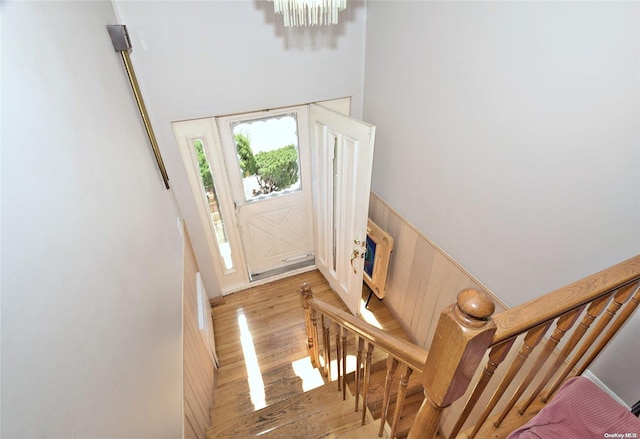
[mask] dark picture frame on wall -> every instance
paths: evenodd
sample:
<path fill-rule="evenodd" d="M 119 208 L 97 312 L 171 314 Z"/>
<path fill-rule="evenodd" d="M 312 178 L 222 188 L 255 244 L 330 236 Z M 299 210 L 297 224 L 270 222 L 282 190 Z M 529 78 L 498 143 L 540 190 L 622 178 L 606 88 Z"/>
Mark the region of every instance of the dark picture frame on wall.
<path fill-rule="evenodd" d="M 374 294 L 379 299 L 384 299 L 386 291 L 386 285 L 390 258 L 394 242 L 393 237 L 369 219 L 367 229 L 366 248 L 366 252 L 364 260 L 364 280 Z"/>

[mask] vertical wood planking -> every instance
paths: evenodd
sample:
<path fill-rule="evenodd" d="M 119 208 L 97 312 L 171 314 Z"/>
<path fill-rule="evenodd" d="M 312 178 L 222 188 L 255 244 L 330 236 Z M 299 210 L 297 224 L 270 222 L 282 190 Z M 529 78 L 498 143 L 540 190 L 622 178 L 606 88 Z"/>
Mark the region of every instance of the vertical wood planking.
<path fill-rule="evenodd" d="M 184 433 L 184 438 L 204 438 L 207 428 L 210 424 L 210 409 L 213 405 L 214 367 L 206 345 L 200 333 L 198 321 L 198 302 L 196 280 L 196 273 L 199 271 L 188 234 L 185 228 L 184 235 L 184 261 L 183 284 L 183 363 Z M 210 317 L 210 310 L 205 311 Z"/>
<path fill-rule="evenodd" d="M 397 307 L 392 307 L 397 314 L 404 316 L 404 304 L 411 299 L 407 299 L 411 292 L 408 287 L 408 283 L 411 277 L 411 268 L 416 247 L 416 235 L 412 233 L 408 225 L 402 222 L 397 229 L 397 235 L 394 236 L 394 249 L 392 253 L 389 270 L 389 280 L 394 282 L 387 285 L 388 293 L 385 298 L 390 301 L 397 301 Z M 400 319 L 407 329 L 410 323 L 410 316 L 409 319 L 404 318 Z"/>
<path fill-rule="evenodd" d="M 505 305 L 483 285 L 397 212 L 389 206 L 376 194 L 371 192 L 369 214 L 371 219 L 394 238 L 394 248 L 391 256 L 385 303 L 418 345 L 428 349 L 431 343 L 440 311 L 454 302 L 458 291 L 465 288 L 479 288 L 492 295 L 496 304 L 496 312 L 506 309 Z"/>
<path fill-rule="evenodd" d="M 456 266 L 448 263 L 445 267 L 439 287 L 437 291 L 434 290 L 434 294 L 437 298 L 433 307 L 434 312 L 432 315 L 428 329 L 424 337 L 418 339 L 422 346 L 430 345 L 434 335 L 438 321 L 440 312 L 435 311 L 444 309 L 456 301 L 457 293 L 462 289 L 457 289 L 464 272 Z"/>
<path fill-rule="evenodd" d="M 426 345 L 427 336 L 434 320 L 437 322 L 441 310 L 447 307 L 454 302 L 449 301 L 450 292 L 446 292 L 444 287 L 449 274 L 453 270 L 460 270 L 450 264 L 449 260 L 440 253 L 434 251 L 434 258 L 431 272 L 422 306 L 420 306 L 422 313 L 419 329 L 416 335 L 418 343 L 422 346 Z M 457 278 L 455 284 L 450 286 L 452 291 L 457 284 Z M 439 303 L 446 299 L 446 304 L 439 304 Z"/>
<path fill-rule="evenodd" d="M 388 217 L 387 226 L 387 232 L 392 236 L 398 236 L 398 231 L 402 223 L 401 223 L 396 215 L 392 215 Z M 388 302 L 392 308 L 399 309 L 399 300 L 403 296 L 396 294 L 395 296 L 388 300 Z M 392 281 L 392 278 L 398 275 L 398 271 L 389 270 L 388 273 L 387 291 L 390 293 L 391 289 L 390 285 Z M 398 265 L 395 261 L 398 257 L 398 253 L 395 248 L 392 250 L 390 261 L 390 265 Z M 389 298 L 386 295 L 385 298 Z"/>
<path fill-rule="evenodd" d="M 430 285 L 434 279 L 432 275 L 434 270 L 434 259 L 436 255 L 432 248 L 425 241 L 419 240 L 416 243 L 416 250 L 411 268 L 408 293 L 414 295 L 406 297 L 404 308 L 407 315 L 411 314 L 411 319 L 409 323 L 412 334 L 416 336 L 421 323 L 425 317 L 424 314 L 430 312 L 431 298 L 426 296 Z M 425 309 L 421 308 L 424 306 L 428 307 Z"/>

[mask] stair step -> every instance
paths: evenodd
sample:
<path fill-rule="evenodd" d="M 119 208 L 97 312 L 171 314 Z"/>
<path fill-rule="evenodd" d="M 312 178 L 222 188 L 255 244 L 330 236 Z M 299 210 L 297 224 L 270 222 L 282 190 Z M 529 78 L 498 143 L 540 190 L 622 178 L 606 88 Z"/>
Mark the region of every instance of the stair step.
<path fill-rule="evenodd" d="M 383 404 L 384 392 L 384 387 L 386 376 L 386 369 L 371 375 L 370 382 L 368 400 L 368 406 L 375 420 L 380 418 Z M 414 373 L 410 378 L 407 387 L 406 399 L 413 394 L 423 395 L 423 387 L 421 383 L 421 378 L 420 374 Z M 392 379 L 391 390 L 390 403 L 395 404 L 400 380 L 399 373 Z M 390 409 L 388 413 L 394 413 Z"/>
<path fill-rule="evenodd" d="M 413 424 L 416 415 L 424 399 L 424 395 L 421 393 L 416 393 L 407 396 L 404 403 L 402 412 L 396 430 L 396 439 L 402 439 L 406 438 Z M 393 414 L 395 411 L 395 398 L 390 405 L 389 409 L 388 420 L 389 424 L 393 418 Z"/>
<path fill-rule="evenodd" d="M 421 383 L 421 374 L 414 371 L 409 380 L 402 413 L 396 431 L 396 437 L 400 439 L 406 438 L 424 398 L 423 387 Z M 370 376 L 368 400 L 367 402 L 368 410 L 378 426 L 382 410 L 384 394 L 384 386 L 386 378 L 386 361 L 372 364 L 372 372 Z M 387 422 L 390 424 L 393 418 L 400 379 L 401 370 L 398 370 L 395 375 L 392 381 L 391 388 L 390 404 L 387 416 Z M 347 383 L 352 394 L 355 394 L 355 374 L 352 373 L 347 376 Z"/>
<path fill-rule="evenodd" d="M 293 369 L 292 364 L 288 364 L 267 370 L 261 373 L 264 389 L 265 397 L 265 401 L 267 405 L 286 399 L 302 391 L 302 380 Z M 247 413 L 255 410 L 251 399 L 250 388 L 247 380 L 241 380 L 231 385 L 226 385 L 216 389 L 214 404 L 212 407 L 212 416 L 220 415 L 226 411 L 233 415 L 237 413 Z M 308 369 L 312 369 L 310 362 L 307 358 L 308 364 Z"/>
<path fill-rule="evenodd" d="M 351 396 L 345 401 L 341 401 L 341 394 L 333 386 L 325 385 L 309 391 L 292 396 L 257 411 L 235 417 L 225 416 L 218 411 L 213 412 L 212 426 L 207 431 L 207 438 L 244 438 L 258 435 L 262 438 L 302 437 L 309 439 L 324 437 L 358 437 L 353 435 L 354 430 L 362 430 L 360 423 L 362 414 L 354 412 L 354 404 Z M 370 417 L 366 426 L 373 432 L 377 430 Z M 360 437 L 374 437 L 367 434 Z"/>
<path fill-rule="evenodd" d="M 384 395 L 384 388 L 386 377 L 386 370 L 384 366 L 381 370 L 378 364 L 377 370 L 370 375 L 368 401 L 367 401 L 369 409 L 375 419 L 380 419 Z M 407 387 L 407 398 L 414 394 L 418 394 L 422 397 L 423 389 L 421 382 L 421 374 L 414 372 L 410 378 Z M 391 393 L 390 402 L 395 403 L 401 374 L 397 372 L 393 378 L 390 391 Z M 349 388 L 354 395 L 355 393 L 355 380 L 354 375 L 352 372 L 347 378 Z M 390 409 L 388 413 L 393 413 Z"/>

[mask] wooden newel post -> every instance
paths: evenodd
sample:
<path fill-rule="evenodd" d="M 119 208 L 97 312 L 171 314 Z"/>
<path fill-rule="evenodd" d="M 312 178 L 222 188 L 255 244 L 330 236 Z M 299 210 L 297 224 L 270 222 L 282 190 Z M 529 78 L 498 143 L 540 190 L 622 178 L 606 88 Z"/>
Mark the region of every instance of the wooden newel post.
<path fill-rule="evenodd" d="M 474 289 L 464 289 L 457 294 L 457 303 L 444 310 L 441 314 L 427 359 L 422 377 L 425 399 L 416 417 L 408 437 L 410 439 L 428 439 L 435 438 L 443 410 L 464 394 L 480 362 L 491 343 L 497 327 L 491 318 L 496 306 L 491 297 L 485 292 Z"/>
<path fill-rule="evenodd" d="M 308 352 L 313 367 L 316 368 L 319 366 L 319 360 L 318 339 L 316 315 L 315 310 L 311 308 L 309 301 L 313 298 L 313 292 L 306 282 L 304 283 L 299 291 L 303 307 L 305 312 L 306 340 Z"/>

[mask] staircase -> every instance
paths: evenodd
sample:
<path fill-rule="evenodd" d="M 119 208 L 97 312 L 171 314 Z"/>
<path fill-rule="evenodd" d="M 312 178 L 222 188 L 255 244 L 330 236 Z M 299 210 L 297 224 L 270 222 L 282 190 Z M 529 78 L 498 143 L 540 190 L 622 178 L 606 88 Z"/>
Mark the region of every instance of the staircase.
<path fill-rule="evenodd" d="M 207 431 L 207 438 L 246 438 L 250 437 L 271 438 L 303 438 L 307 439 L 322 438 L 377 438 L 379 433 L 385 375 L 384 364 L 377 363 L 372 369 L 380 369 L 371 374 L 369 389 L 368 408 L 365 418 L 365 425 L 362 424 L 361 398 L 359 412 L 355 412 L 354 381 L 354 372 L 347 376 L 348 390 L 344 401 L 335 381 L 327 382 L 320 386 L 305 392 L 301 387 L 301 378 L 296 375 L 290 367 L 282 366 L 263 374 L 266 393 L 274 396 L 270 404 L 263 408 L 254 411 L 250 393 L 246 388 L 235 392 L 228 388 L 220 388 L 217 393 L 218 401 L 212 408 L 212 425 Z M 406 437 L 423 399 L 423 391 L 419 376 L 412 376 L 409 382 L 403 413 L 395 436 L 400 439 Z M 391 389 L 398 389 L 398 378 L 395 378 Z M 396 407 L 393 402 L 388 412 L 391 417 Z M 388 424 L 381 437 L 388 438 Z M 393 393 L 391 400 L 396 401 Z"/>
<path fill-rule="evenodd" d="M 317 369 L 313 369 L 307 352 L 304 314 L 298 293 L 301 284 L 306 282 L 312 286 L 315 296 L 334 306 L 346 309 L 341 301 L 318 272 L 311 272 L 284 280 L 231 295 L 225 298 L 225 303 L 214 308 L 214 322 L 218 353 L 221 365 L 217 372 L 217 381 L 211 413 L 211 424 L 206 433 L 207 439 L 256 437 L 265 438 L 378 438 L 385 373 L 385 358 L 374 353 L 367 412 L 362 426 L 362 396 L 359 397 L 359 411 L 355 412 L 354 372 L 347 374 L 348 387 L 343 400 L 337 381 L 328 381 Z M 412 421 L 407 413 L 420 406 L 422 395 L 419 375 L 411 376 L 404 412 L 396 434 L 400 438 L 406 436 Z M 382 304 L 372 302 L 370 307 L 385 330 L 406 337 L 400 327 Z M 252 365 L 257 367 L 259 385 L 250 370 Z M 243 332 L 240 317 L 245 320 L 249 335 Z M 253 402 L 250 382 L 254 382 L 254 398 Z M 398 377 L 391 389 L 398 389 Z M 392 417 L 394 408 L 392 404 L 388 412 Z M 381 437 L 388 438 L 388 427 Z M 253 354 L 247 351 L 247 344 L 254 350 Z M 319 386 L 306 391 L 315 382 Z"/>
<path fill-rule="evenodd" d="M 334 381 L 305 392 L 300 388 L 300 378 L 290 373 L 291 368 L 281 367 L 269 373 L 282 378 L 268 386 L 271 394 L 280 393 L 281 398 L 274 398 L 274 402 L 254 412 L 249 395 L 236 395 L 226 399 L 212 408 L 212 424 L 207 433 L 207 438 L 246 438 L 250 437 L 271 438 L 303 438 L 307 439 L 322 438 L 377 438 L 377 426 L 368 415 L 364 426 L 361 425 L 361 412 L 354 412 L 354 397 L 347 393 L 347 399 L 343 401 Z"/>
<path fill-rule="evenodd" d="M 393 413 L 390 437 L 402 436 L 411 423 L 410 438 L 438 438 L 439 428 L 449 428 L 448 437 L 503 438 L 534 415 L 569 374 L 581 373 L 600 353 L 640 304 L 640 255 L 535 299 L 494 315 L 495 303 L 487 293 L 476 289 L 464 289 L 457 294 L 455 303 L 442 310 L 429 353 L 393 331 L 393 318 L 375 317 L 377 325 L 367 323 L 349 313 L 317 271 L 288 279 L 288 284 L 269 284 L 267 290 L 255 288 L 236 295 L 214 310 L 214 330 L 221 342 L 217 344 L 220 363 L 208 437 L 261 437 L 312 438 L 327 437 L 376 438 L 380 427 L 372 418 Z M 525 389 L 532 384 L 569 328 L 572 334 L 527 400 L 515 410 Z M 414 422 L 410 422 L 409 408 L 419 405 L 420 388 L 418 382 L 425 386 L 430 401 L 421 405 Z M 402 412 L 382 408 L 396 399 L 389 392 L 395 388 Z M 341 369 L 341 364 L 348 370 L 336 381 L 327 382 L 319 373 L 330 376 Z M 529 371 L 522 369 L 537 345 L 544 346 L 528 365 Z M 360 402 L 370 408 L 360 412 L 351 410 Z M 513 384 L 519 389 L 507 400 L 507 390 Z M 314 373 L 319 380 L 317 385 L 310 386 Z M 505 365 L 498 377 L 495 372 L 503 361 Z M 441 424 L 446 409 L 448 423 Z M 346 393 L 343 403 L 338 387 Z M 379 371 L 385 369 L 384 385 Z M 300 314 L 300 300 L 305 311 Z"/>

